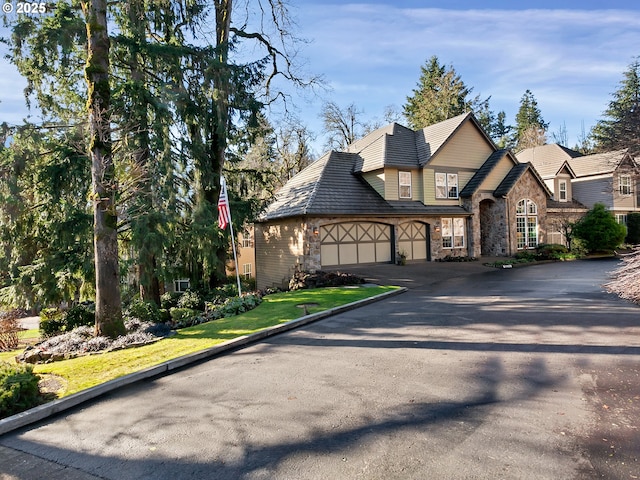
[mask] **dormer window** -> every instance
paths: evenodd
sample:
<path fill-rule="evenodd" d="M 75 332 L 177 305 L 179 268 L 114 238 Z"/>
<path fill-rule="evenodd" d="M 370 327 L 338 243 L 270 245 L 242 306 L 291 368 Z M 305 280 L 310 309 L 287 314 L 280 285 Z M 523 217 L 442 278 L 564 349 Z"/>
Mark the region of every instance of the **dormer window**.
<path fill-rule="evenodd" d="M 411 172 L 401 171 L 399 173 L 399 198 L 404 199 L 408 199 L 412 198 L 411 183 Z"/>
<path fill-rule="evenodd" d="M 558 186 L 558 200 L 561 202 L 566 202 L 567 200 L 567 181 L 565 180 L 560 180 Z"/>
<path fill-rule="evenodd" d="M 622 175 L 620 176 L 619 187 L 619 191 L 621 195 L 631 195 L 631 176 L 629 175 Z"/>

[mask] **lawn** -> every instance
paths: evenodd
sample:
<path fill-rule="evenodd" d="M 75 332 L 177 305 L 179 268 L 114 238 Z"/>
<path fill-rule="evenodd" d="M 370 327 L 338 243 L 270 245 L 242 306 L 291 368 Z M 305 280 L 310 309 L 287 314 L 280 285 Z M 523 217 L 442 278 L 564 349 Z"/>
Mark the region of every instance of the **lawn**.
<path fill-rule="evenodd" d="M 258 307 L 240 315 L 221 319 L 179 330 L 176 334 L 145 346 L 81 357 L 36 366 L 34 371 L 49 380 L 49 384 L 55 385 L 55 394 L 60 398 L 125 375 L 157 365 L 166 361 L 209 348 L 228 340 L 257 332 L 266 328 L 304 316 L 304 309 L 298 306 L 302 304 L 318 304 L 307 308 L 308 313 L 318 312 L 383 293 L 398 287 L 371 287 L 336 287 L 280 293 L 266 296 Z M 0 360 L 9 360 L 20 352 L 8 352 L 1 355 Z"/>

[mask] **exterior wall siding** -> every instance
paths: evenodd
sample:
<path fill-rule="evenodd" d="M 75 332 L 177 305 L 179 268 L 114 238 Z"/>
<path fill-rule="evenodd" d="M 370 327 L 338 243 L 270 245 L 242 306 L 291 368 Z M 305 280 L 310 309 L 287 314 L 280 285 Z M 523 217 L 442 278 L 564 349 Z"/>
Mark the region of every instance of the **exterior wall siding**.
<path fill-rule="evenodd" d="M 428 162 L 429 168 L 440 167 L 454 166 L 458 169 L 477 169 L 481 167 L 494 150 L 482 134 L 479 132 L 471 122 L 467 122 L 462 125 L 459 131 L 455 133 L 455 141 L 451 141 L 443 146 L 436 156 Z"/>
<path fill-rule="evenodd" d="M 371 172 L 367 172 L 362 175 L 364 179 L 380 196 L 385 197 L 385 180 L 386 176 L 384 170 L 378 170 Z"/>
<path fill-rule="evenodd" d="M 270 287 L 282 287 L 287 285 L 296 268 L 304 263 L 304 252 L 305 236 L 309 235 L 305 228 L 305 223 L 300 219 L 283 219 L 276 223 L 263 224 L 259 223 L 255 225 L 256 271 L 256 282 L 258 290 Z"/>
<path fill-rule="evenodd" d="M 572 185 L 573 195 L 575 199 L 589 208 L 593 207 L 595 203 L 602 203 L 610 210 L 613 206 L 613 180 L 611 176 L 584 180 L 573 180 Z"/>

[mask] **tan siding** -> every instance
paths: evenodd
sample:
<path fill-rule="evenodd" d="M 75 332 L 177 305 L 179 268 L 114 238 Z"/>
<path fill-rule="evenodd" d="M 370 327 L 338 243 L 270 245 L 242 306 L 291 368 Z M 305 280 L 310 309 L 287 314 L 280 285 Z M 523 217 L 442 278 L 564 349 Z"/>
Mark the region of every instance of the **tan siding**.
<path fill-rule="evenodd" d="M 365 180 L 374 190 L 384 198 L 385 196 L 385 174 L 384 170 L 377 170 L 379 171 L 367 172 L 362 175 Z"/>
<path fill-rule="evenodd" d="M 505 155 L 500 161 L 493 169 L 490 173 L 485 179 L 480 186 L 479 190 L 486 191 L 495 191 L 500 184 L 514 166 L 514 163 Z"/>
<path fill-rule="evenodd" d="M 384 198 L 387 200 L 399 200 L 399 187 L 398 170 L 391 168 L 385 168 L 384 174 L 386 179 L 385 184 L 385 193 Z"/>
<path fill-rule="evenodd" d="M 480 168 L 494 150 L 487 141 L 471 122 L 465 122 L 461 128 L 437 154 L 429 163 L 429 167 L 443 166 L 448 167 L 476 169 Z"/>
<path fill-rule="evenodd" d="M 423 203 L 426 205 L 436 205 L 440 206 L 459 205 L 460 203 L 459 199 L 436 199 L 435 188 L 435 172 L 437 171 L 430 168 L 425 168 L 423 171 L 423 184 L 424 198 Z M 459 171 L 454 168 L 438 168 L 437 173 L 454 173 L 458 174 L 458 191 L 460 192 L 475 172 L 465 171 Z"/>
<path fill-rule="evenodd" d="M 276 286 L 281 287 L 287 284 L 294 271 L 297 262 L 301 260 L 303 253 L 304 225 L 300 220 L 281 220 L 278 225 L 262 224 L 257 224 L 255 228 L 256 263 L 256 274 L 257 288 L 261 289 Z"/>
<path fill-rule="evenodd" d="M 432 169 L 428 169 L 424 168 L 422 172 L 423 192 L 423 202 L 427 205 L 433 205 L 435 202 L 435 173 Z"/>
<path fill-rule="evenodd" d="M 420 170 L 412 170 L 412 200 L 424 201 L 424 191 L 422 177 Z"/>

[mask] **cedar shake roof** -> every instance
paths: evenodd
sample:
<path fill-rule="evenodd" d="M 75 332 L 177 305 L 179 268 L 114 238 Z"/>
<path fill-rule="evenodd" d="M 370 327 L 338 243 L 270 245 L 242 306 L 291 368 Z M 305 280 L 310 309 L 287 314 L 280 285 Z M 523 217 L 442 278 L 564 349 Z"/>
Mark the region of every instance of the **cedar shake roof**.
<path fill-rule="evenodd" d="M 626 158 L 635 164 L 635 162 L 628 152 L 628 149 L 573 158 L 568 162 L 575 173 L 577 178 L 595 175 L 613 173 Z"/>
<path fill-rule="evenodd" d="M 416 215 L 469 215 L 467 211 L 458 206 L 445 206 L 441 207 L 427 206 L 418 201 L 386 201 L 364 180 L 353 170 L 362 160 L 357 154 L 340 152 L 330 152 L 294 176 L 276 195 L 276 199 L 257 219 L 262 222 L 282 218 L 313 215 L 317 216 L 360 215 L 397 216 Z"/>
<path fill-rule="evenodd" d="M 549 144 L 530 148 L 521 151 L 516 154 L 517 160 L 522 163 L 531 163 L 543 179 L 551 178 L 555 177 L 562 168 L 565 162 L 569 161 L 573 158 L 583 156 L 579 152 L 569 149 L 558 144 Z"/>

